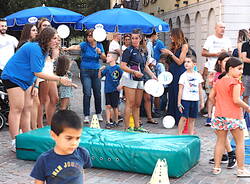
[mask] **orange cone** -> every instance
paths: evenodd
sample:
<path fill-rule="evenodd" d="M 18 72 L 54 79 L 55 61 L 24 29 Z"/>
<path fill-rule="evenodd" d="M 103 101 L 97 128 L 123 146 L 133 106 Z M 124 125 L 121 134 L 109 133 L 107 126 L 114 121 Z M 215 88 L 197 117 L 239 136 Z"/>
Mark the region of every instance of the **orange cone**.
<path fill-rule="evenodd" d="M 187 117 L 186 122 L 182 133 L 185 134 L 189 134 L 188 127 L 188 119 Z"/>

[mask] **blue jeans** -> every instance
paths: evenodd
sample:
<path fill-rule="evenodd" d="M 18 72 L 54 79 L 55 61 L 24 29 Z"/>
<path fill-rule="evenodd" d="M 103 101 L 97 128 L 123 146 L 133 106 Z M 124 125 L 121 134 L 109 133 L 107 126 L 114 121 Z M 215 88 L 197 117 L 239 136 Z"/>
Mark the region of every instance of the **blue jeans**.
<path fill-rule="evenodd" d="M 81 69 L 80 74 L 81 81 L 83 90 L 83 110 L 84 116 L 89 116 L 90 114 L 90 104 L 91 94 L 91 89 L 93 89 L 94 99 L 96 114 L 100 114 L 102 110 L 101 107 L 101 81 L 98 77 L 98 71 L 100 70 L 94 69 Z"/>

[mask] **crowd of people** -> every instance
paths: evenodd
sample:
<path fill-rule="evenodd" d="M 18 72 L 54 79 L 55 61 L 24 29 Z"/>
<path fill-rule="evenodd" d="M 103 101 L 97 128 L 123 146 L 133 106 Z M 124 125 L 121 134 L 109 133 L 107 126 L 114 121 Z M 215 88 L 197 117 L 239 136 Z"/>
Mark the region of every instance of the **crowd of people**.
<path fill-rule="evenodd" d="M 244 145 L 243 126 L 244 112 L 250 112 L 248 101 L 250 93 L 249 77 L 250 57 L 249 34 L 247 30 L 239 30 L 237 48 L 233 51 L 230 40 L 224 36 L 225 26 L 222 22 L 215 25 L 215 34 L 208 37 L 200 54 L 206 58 L 202 74 L 197 69 L 197 60 L 195 51 L 190 47 L 184 34 L 180 28 L 173 28 L 170 33 L 171 45 L 167 47 L 158 37 L 158 33 L 154 32 L 148 35 L 143 35 L 139 30 L 135 30 L 131 33 L 122 36 L 118 33 L 113 34 L 113 39 L 110 43 L 108 51 L 104 50 L 103 44 L 94 40 L 93 29 L 85 31 L 85 41 L 67 48 L 61 48 L 61 41 L 55 29 L 51 27 L 50 22 L 46 19 L 40 19 L 37 25 L 29 24 L 24 26 L 19 43 L 16 39 L 6 33 L 7 28 L 5 20 L 0 19 L 0 59 L 1 79 L 8 92 L 10 109 L 9 116 L 9 130 L 12 141 L 12 150 L 15 151 L 15 137 L 20 131 L 24 132 L 43 127 L 43 116 L 46 115 L 46 124 L 50 125 L 59 100 L 61 109 L 67 109 L 72 93 L 72 87 L 78 87 L 72 82 L 71 61 L 64 51 L 81 50 L 81 61 L 79 66 L 83 95 L 83 123 L 90 124 L 90 103 L 93 90 L 95 112 L 100 122 L 105 120 L 106 128 L 114 128 L 118 126 L 120 116 L 123 115 L 124 125 L 124 130 L 130 132 L 141 132 L 145 133 L 149 131 L 143 127 L 140 117 L 140 110 L 144 108 L 148 123 L 155 124 L 159 123 L 153 118 L 168 115 L 173 116 L 178 127 L 178 134 L 181 135 L 187 121 L 189 132 L 193 136 L 195 123 L 199 110 L 207 111 L 207 117 L 205 125 L 213 128 L 217 138 L 214 156 L 209 162 L 214 164 L 213 175 L 221 174 L 221 162 L 228 161 L 228 168 L 233 168 L 237 162 L 238 170 L 237 177 L 250 177 L 250 173 L 244 167 Z M 156 79 L 164 71 L 170 72 L 173 76 L 173 81 L 168 85 L 164 85 L 164 94 L 160 97 L 153 97 L 144 90 L 144 84 L 150 79 Z M 105 106 L 106 117 L 102 118 L 101 91 L 101 79 L 105 76 L 104 92 L 106 101 Z M 236 143 L 236 151 L 232 150 L 227 134 L 229 130 L 231 132 Z M 119 112 L 119 106 L 121 95 L 125 101 L 125 112 Z M 132 116 L 135 123 L 133 127 L 129 124 Z M 102 61 L 109 65 L 102 67 Z M 207 97 L 205 102 L 204 89 Z"/>

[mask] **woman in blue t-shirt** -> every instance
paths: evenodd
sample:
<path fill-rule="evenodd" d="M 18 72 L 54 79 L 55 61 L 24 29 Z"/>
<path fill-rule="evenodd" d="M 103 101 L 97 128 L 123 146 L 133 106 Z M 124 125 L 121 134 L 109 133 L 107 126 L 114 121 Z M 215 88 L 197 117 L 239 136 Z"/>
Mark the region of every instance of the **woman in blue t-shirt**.
<path fill-rule="evenodd" d="M 23 132 L 26 132 L 30 130 L 30 114 L 32 106 L 32 100 L 31 93 L 32 87 L 38 87 L 33 85 L 37 77 L 49 80 L 53 80 L 58 81 L 65 85 L 71 85 L 72 83 L 68 78 L 45 74 L 42 71 L 47 54 L 49 49 L 56 47 L 58 42 L 56 30 L 52 28 L 45 28 L 38 36 L 36 42 L 30 42 L 26 43 L 20 48 L 17 51 L 11 58 L 6 65 L 3 71 L 1 76 L 3 83 L 7 90 L 9 101 L 10 109 L 8 123 L 9 121 L 9 130 L 12 140 L 12 151 L 15 151 L 15 136 L 19 134 L 19 128 L 21 127 Z"/>
<path fill-rule="evenodd" d="M 102 109 L 101 108 L 101 81 L 98 77 L 98 73 L 100 66 L 101 66 L 99 60 L 101 59 L 106 61 L 106 57 L 103 46 L 101 43 L 95 41 L 93 37 L 93 29 L 91 29 L 86 31 L 86 42 L 82 42 L 78 45 L 74 45 L 70 47 L 65 49 L 66 50 L 80 50 L 81 52 L 80 74 L 81 81 L 83 89 L 83 112 L 85 117 L 84 119 L 84 123 L 89 123 L 90 121 L 89 117 L 90 115 L 90 105 L 91 93 L 91 89 L 93 89 L 93 91 L 95 102 L 95 108 L 99 121 L 103 121 L 101 114 Z"/>

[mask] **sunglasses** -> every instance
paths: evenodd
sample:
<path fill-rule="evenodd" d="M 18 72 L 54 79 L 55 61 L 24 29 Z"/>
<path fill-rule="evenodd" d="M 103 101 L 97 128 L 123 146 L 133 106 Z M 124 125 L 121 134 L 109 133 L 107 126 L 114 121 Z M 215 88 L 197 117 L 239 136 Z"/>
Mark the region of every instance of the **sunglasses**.
<path fill-rule="evenodd" d="M 138 37 L 131 37 L 132 40 L 138 40 L 140 38 Z"/>

